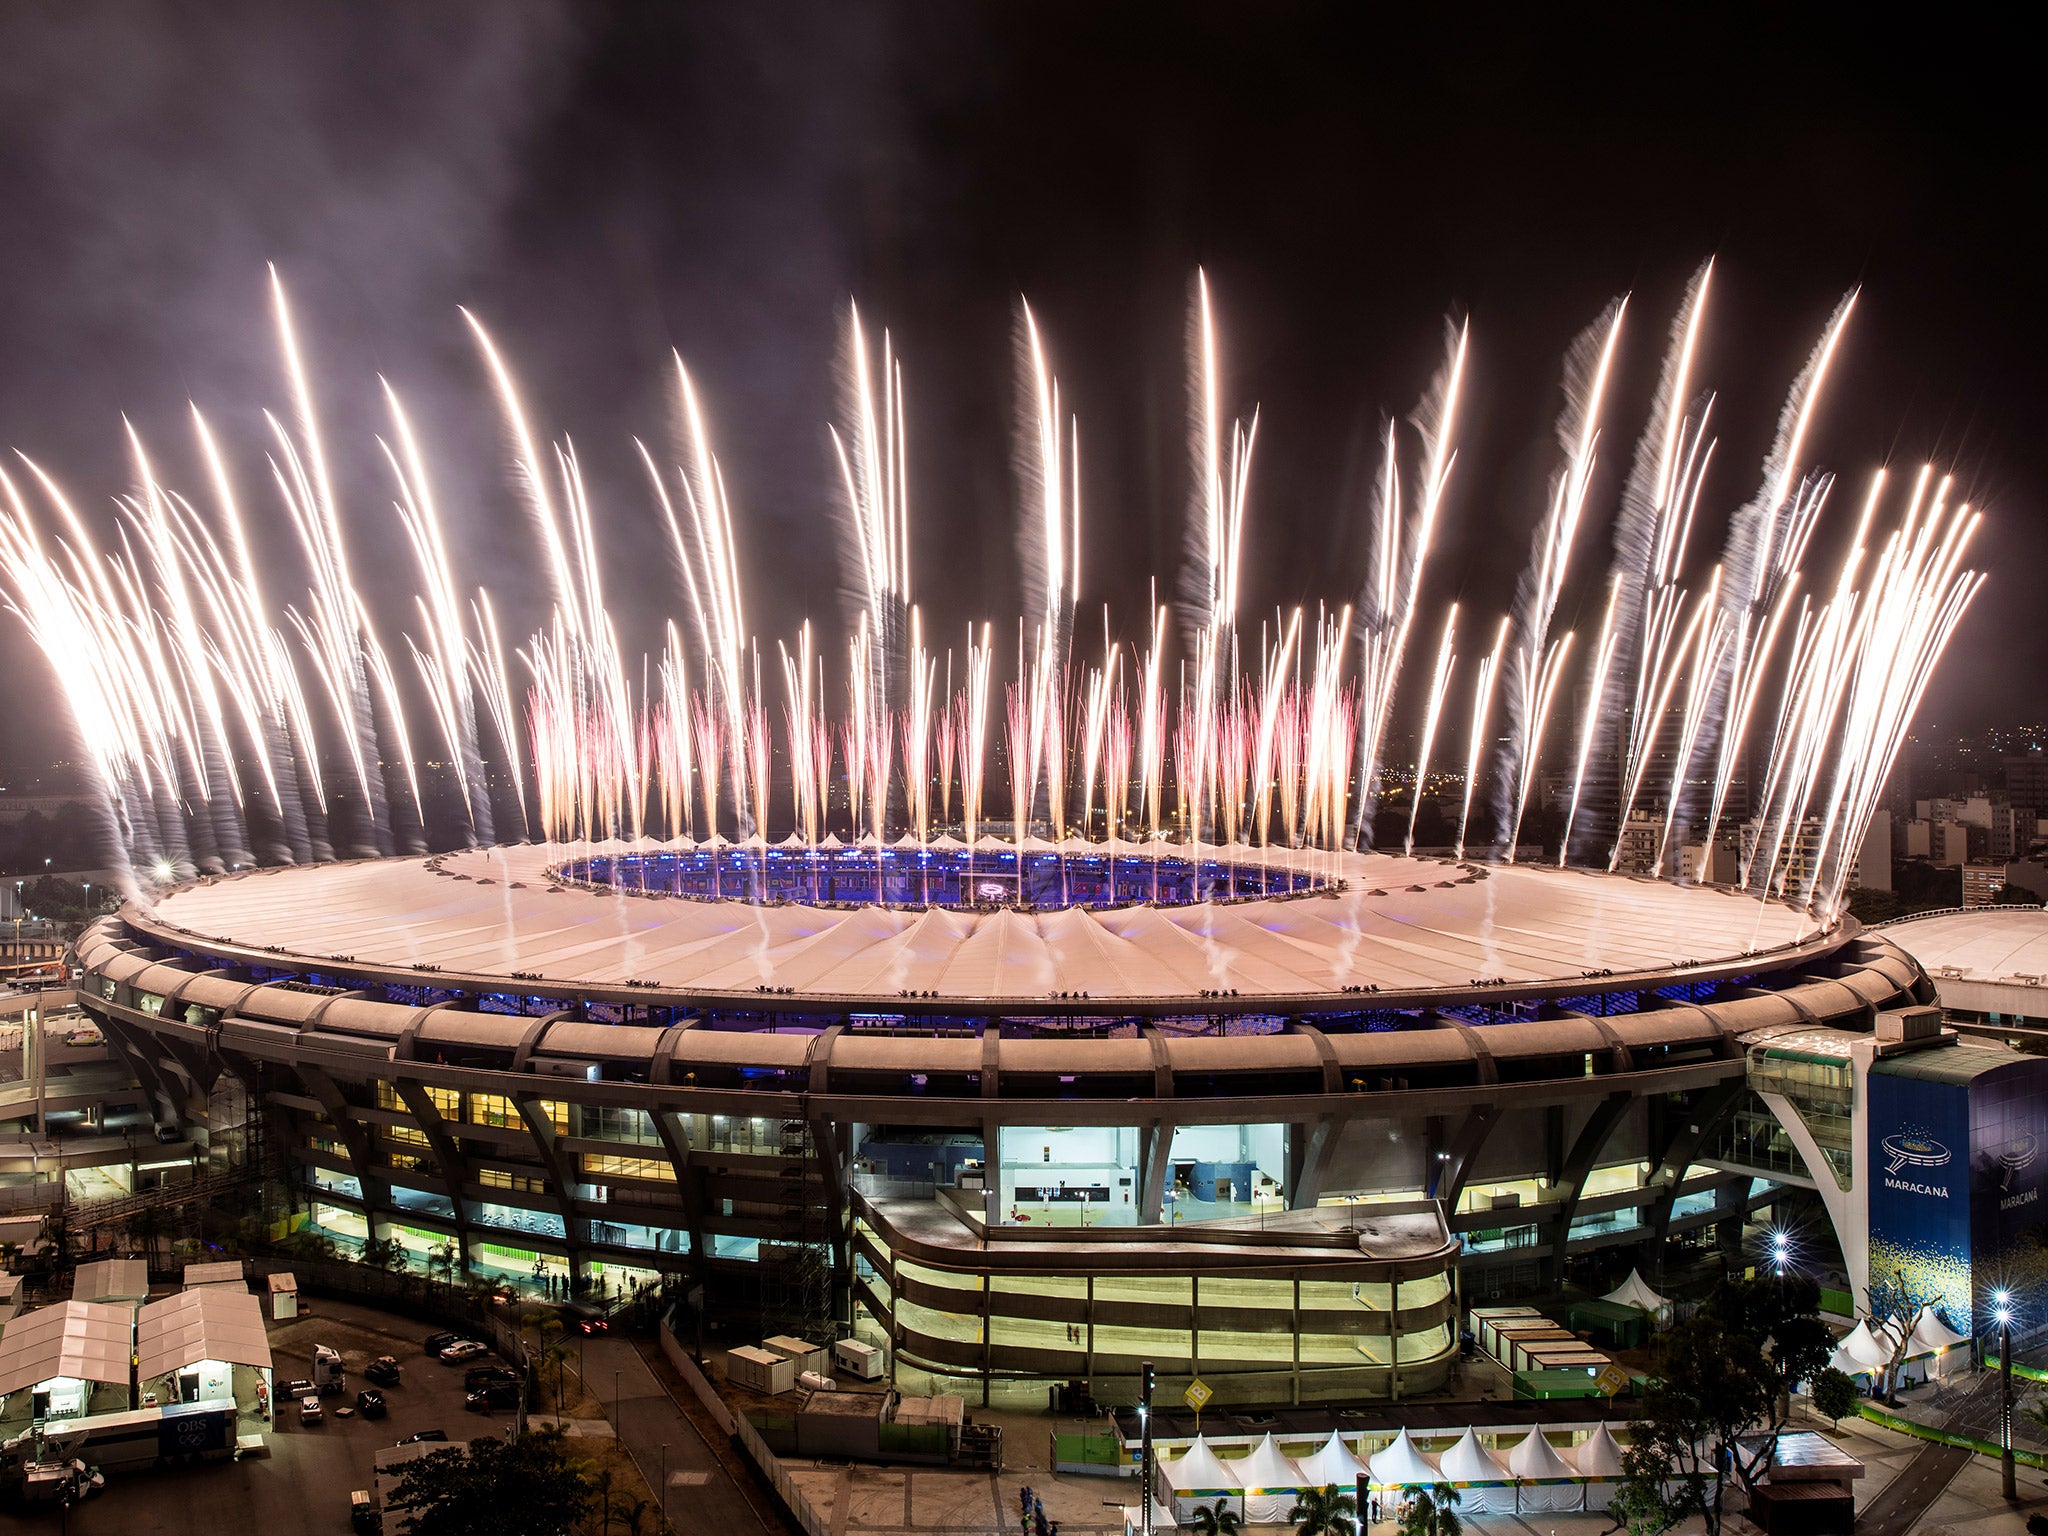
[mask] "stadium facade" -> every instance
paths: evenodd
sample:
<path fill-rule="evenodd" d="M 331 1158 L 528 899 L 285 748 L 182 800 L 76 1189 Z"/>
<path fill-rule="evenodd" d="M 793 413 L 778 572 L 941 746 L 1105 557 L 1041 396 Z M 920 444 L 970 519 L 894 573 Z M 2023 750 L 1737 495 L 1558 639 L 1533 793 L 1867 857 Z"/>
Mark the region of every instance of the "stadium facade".
<path fill-rule="evenodd" d="M 1308 1401 L 1427 1392 L 1446 1377 L 1464 1305 L 1558 1279 L 1576 1254 L 1628 1247 L 1652 1275 L 1675 1244 L 1738 1246 L 1744 1220 L 1828 1163 L 1757 1089 L 1771 1036 L 1796 1029 L 1871 1040 L 1933 996 L 1921 969 L 1882 937 L 1725 890 L 1571 871 L 1377 855 L 1243 851 L 1146 868 L 1156 851 L 1124 845 L 948 846 L 934 874 L 918 850 L 517 847 L 233 875 L 188 886 L 98 923 L 80 940 L 81 999 L 149 1092 L 161 1125 L 201 1133 L 230 1081 L 288 1150 L 299 1211 L 344 1244 L 390 1238 L 421 1264 L 437 1249 L 467 1267 L 609 1287 L 662 1274 L 702 1287 L 707 1306 L 778 1333 L 879 1329 L 898 1361 L 967 1383 L 1083 1379 L 1110 1391 L 1150 1359 L 1167 1382 L 1198 1375 L 1227 1400 Z"/>

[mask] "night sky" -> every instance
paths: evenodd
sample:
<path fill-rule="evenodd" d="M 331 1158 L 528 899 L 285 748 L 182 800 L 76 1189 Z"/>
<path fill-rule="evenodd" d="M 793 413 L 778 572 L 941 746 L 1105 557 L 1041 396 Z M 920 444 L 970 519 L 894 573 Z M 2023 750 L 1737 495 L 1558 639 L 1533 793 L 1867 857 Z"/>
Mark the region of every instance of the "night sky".
<path fill-rule="evenodd" d="M 592 480 L 613 601 L 636 653 L 682 605 L 630 441 L 673 442 L 668 350 L 679 347 L 704 392 L 737 514 L 753 627 L 769 645 L 807 612 L 837 624 L 844 611 L 834 474 L 826 438 L 846 299 L 891 331 L 907 369 L 916 591 L 938 633 L 1018 611 L 1011 334 L 1018 294 L 1029 295 L 1082 428 L 1085 609 L 1110 600 L 1136 633 L 1150 577 L 1177 577 L 1188 496 L 1184 323 L 1192 270 L 1207 265 L 1222 322 L 1232 405 L 1262 407 L 1244 610 L 1354 595 L 1364 567 L 1364 504 L 1382 415 L 1410 412 L 1440 356 L 1444 316 L 1471 317 L 1473 387 L 1424 623 L 1455 596 L 1490 625 L 1509 600 L 1552 468 L 1563 348 L 1618 293 L 1634 294 L 1594 508 L 1560 625 L 1597 599 L 1609 555 L 1606 524 L 1679 296 L 1701 259 L 1719 259 L 1702 380 L 1719 390 L 1720 445 L 1691 564 L 1703 581 L 1728 512 L 1750 498 L 1784 392 L 1846 289 L 1863 290 L 1811 457 L 1844 475 L 1827 527 L 1851 523 L 1871 470 L 1936 458 L 1990 515 L 1974 556 L 1994 573 L 1936 681 L 1925 721 L 2010 724 L 2048 711 L 2048 635 L 2035 617 L 2044 558 L 2042 163 L 2036 84 L 2015 41 L 1946 17 L 1894 28 L 1871 13 L 1824 21 L 1670 8 L 1501 19 L 1461 7 L 1438 32 L 1368 7 L 1091 5 L 123 4 L 10 5 L 0 17 L 0 438 L 37 459 L 97 518 L 130 486 L 120 415 L 148 437 L 166 482 L 198 489 L 184 402 L 198 400 L 228 439 L 282 599 L 304 585 L 263 468 L 260 408 L 288 403 L 268 323 L 265 261 L 283 270 L 312 354 L 352 542 L 393 645 L 413 587 L 372 433 L 381 372 L 421 419 L 463 577 L 498 591 L 515 633 L 539 619 L 544 589 L 494 409 L 456 305 L 472 306 L 516 363 L 538 427 L 573 439 Z M 27 768 L 63 749 L 42 664 L 12 619 L 0 626 L 0 764 Z"/>

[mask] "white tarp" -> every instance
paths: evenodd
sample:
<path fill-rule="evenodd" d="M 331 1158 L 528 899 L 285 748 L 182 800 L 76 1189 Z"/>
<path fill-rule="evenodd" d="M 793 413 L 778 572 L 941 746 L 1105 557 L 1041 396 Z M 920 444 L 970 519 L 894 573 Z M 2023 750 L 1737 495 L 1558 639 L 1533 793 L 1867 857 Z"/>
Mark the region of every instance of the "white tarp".
<path fill-rule="evenodd" d="M 1660 1295 L 1644 1282 L 1637 1270 L 1632 1269 L 1627 1279 L 1613 1291 L 1602 1297 L 1604 1301 L 1637 1307 L 1660 1319 L 1669 1318 L 1670 1299 Z"/>
<path fill-rule="evenodd" d="M 1574 1470 L 1550 1444 L 1539 1424 L 1508 1455 L 1508 1466 L 1517 1479 L 1517 1512 L 1573 1512 L 1583 1509 L 1584 1489 Z"/>
<path fill-rule="evenodd" d="M 1511 1471 L 1479 1442 L 1475 1429 L 1468 1428 L 1462 1438 L 1441 1455 L 1442 1479 L 1459 1490 L 1460 1499 L 1457 1509 L 1460 1515 L 1514 1513 L 1516 1506 L 1516 1489 Z"/>
<path fill-rule="evenodd" d="M 137 1313 L 138 1378 L 149 1379 L 209 1360 L 261 1369 L 273 1366 L 261 1308 L 253 1293 L 216 1286 L 201 1286 L 146 1305 Z"/>
<path fill-rule="evenodd" d="M 1402 1428 L 1389 1446 L 1371 1456 L 1369 1464 L 1370 1485 L 1380 1488 L 1395 1488 L 1432 1484 L 1442 1478 L 1436 1465 L 1415 1447 L 1406 1430 Z"/>
<path fill-rule="evenodd" d="M 1364 1468 L 1358 1459 L 1344 1443 L 1339 1433 L 1333 1429 L 1327 1441 L 1313 1453 L 1296 1461 L 1307 1486 L 1320 1487 L 1335 1485 L 1342 1491 L 1351 1488 Z"/>
<path fill-rule="evenodd" d="M 1273 1523 L 1284 1522 L 1306 1481 L 1296 1464 L 1281 1452 L 1272 1435 L 1268 1432 L 1243 1460 L 1224 1464 L 1233 1470 L 1244 1497 L 1244 1518 L 1250 1522 Z"/>
<path fill-rule="evenodd" d="M 0 1396 L 59 1377 L 127 1387 L 132 1343 L 132 1314 L 128 1309 L 72 1300 L 25 1313 L 9 1321 L 0 1336 Z"/>

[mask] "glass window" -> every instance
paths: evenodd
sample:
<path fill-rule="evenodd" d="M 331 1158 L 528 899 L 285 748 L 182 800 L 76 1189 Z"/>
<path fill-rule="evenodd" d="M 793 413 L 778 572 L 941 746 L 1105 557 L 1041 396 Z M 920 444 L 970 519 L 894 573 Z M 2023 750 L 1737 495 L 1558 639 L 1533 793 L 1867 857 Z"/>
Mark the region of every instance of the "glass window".
<path fill-rule="evenodd" d="M 673 1166 L 664 1158 L 627 1157 L 604 1154 L 584 1153 L 581 1159 L 584 1173 L 672 1182 L 674 1178 Z"/>

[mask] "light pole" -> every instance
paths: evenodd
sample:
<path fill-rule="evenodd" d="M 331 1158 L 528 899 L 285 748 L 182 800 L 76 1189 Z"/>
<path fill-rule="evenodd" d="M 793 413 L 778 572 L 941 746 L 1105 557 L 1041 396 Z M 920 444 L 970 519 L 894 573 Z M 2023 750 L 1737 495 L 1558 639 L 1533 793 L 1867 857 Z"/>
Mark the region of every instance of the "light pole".
<path fill-rule="evenodd" d="M 2002 1491 L 2007 1501 L 2016 1499 L 2016 1469 L 2013 1439 L 2013 1405 L 2010 1330 L 2013 1314 L 2010 1292 L 2002 1288 L 1994 1293 L 1994 1316 L 2000 1331 L 2001 1406 L 1999 1423 Z"/>
<path fill-rule="evenodd" d="M 1139 1409 L 1141 1424 L 1141 1524 L 1142 1536 L 1152 1536 L 1153 1476 L 1153 1430 L 1150 1411 L 1154 1380 L 1154 1368 L 1152 1362 L 1144 1361 L 1141 1367 L 1141 1398 Z"/>

